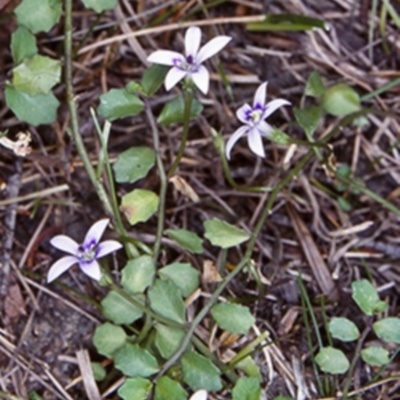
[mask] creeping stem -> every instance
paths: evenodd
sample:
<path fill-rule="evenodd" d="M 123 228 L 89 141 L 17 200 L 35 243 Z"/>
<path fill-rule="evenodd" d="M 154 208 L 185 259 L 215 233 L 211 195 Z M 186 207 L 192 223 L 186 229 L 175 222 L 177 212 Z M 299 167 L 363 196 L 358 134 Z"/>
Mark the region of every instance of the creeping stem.
<path fill-rule="evenodd" d="M 264 224 L 266 219 L 269 215 L 276 198 L 281 190 L 299 174 L 314 154 L 312 147 L 303 158 L 299 162 L 275 187 L 271 192 L 256 226 L 251 236 L 245 253 L 242 259 L 233 271 L 231 271 L 216 289 L 208 301 L 193 320 L 179 348 L 163 366 L 155 378 L 157 379 L 164 375 L 167 370 L 180 358 L 185 351 L 191 340 L 195 330 L 198 325 L 207 314 L 223 291 L 236 275 L 240 273 L 250 260 L 258 236 Z M 373 112 L 375 110 L 365 109 L 358 112 L 351 114 L 338 123 L 333 130 L 320 141 L 326 145 L 342 127 L 347 125 L 356 118 L 362 115 Z"/>
<path fill-rule="evenodd" d="M 71 118 L 71 134 L 80 157 L 81 158 L 88 175 L 104 207 L 107 214 L 115 220 L 111 203 L 103 186 L 98 180 L 94 169 L 91 163 L 87 153 L 80 133 L 76 103 L 74 98 L 72 80 L 72 0 L 65 0 L 65 37 L 64 41 L 65 61 L 65 77 L 67 101 Z"/>
<path fill-rule="evenodd" d="M 156 162 L 159 174 L 160 182 L 159 203 L 158 212 L 157 233 L 156 238 L 153 249 L 153 256 L 154 264 L 156 264 L 158 259 L 164 227 L 165 217 L 165 201 L 167 185 L 167 179 L 164 168 L 161 156 L 159 142 L 159 132 L 157 127 L 155 121 L 152 111 L 148 102 L 146 100 L 146 115 L 149 121 L 151 128 L 153 136 L 153 140 L 156 157 Z"/>

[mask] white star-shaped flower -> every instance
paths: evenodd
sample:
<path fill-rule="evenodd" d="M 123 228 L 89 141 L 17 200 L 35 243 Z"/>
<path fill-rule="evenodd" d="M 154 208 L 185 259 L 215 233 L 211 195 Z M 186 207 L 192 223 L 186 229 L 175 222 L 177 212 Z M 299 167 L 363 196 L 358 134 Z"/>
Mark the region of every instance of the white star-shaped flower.
<path fill-rule="evenodd" d="M 227 159 L 230 159 L 230 153 L 233 146 L 243 135 L 247 134 L 248 142 L 250 149 L 257 155 L 261 157 L 265 157 L 265 153 L 261 137 L 263 136 L 267 137 L 274 130 L 272 126 L 265 122 L 265 119 L 282 106 L 292 104 L 285 99 L 276 99 L 271 101 L 266 104 L 266 96 L 267 82 L 263 82 L 258 88 L 254 96 L 253 107 L 246 103 L 236 111 L 237 117 L 244 125 L 237 129 L 228 140 L 226 147 L 226 155 Z"/>
<path fill-rule="evenodd" d="M 100 239 L 109 223 L 109 219 L 102 219 L 93 224 L 86 235 L 83 243 L 79 244 L 69 237 L 65 235 L 58 235 L 51 239 L 50 244 L 58 249 L 70 254 L 69 256 L 62 257 L 51 266 L 47 276 L 47 282 L 50 283 L 75 264 L 78 263 L 81 271 L 93 279 L 99 281 L 101 278 L 101 271 L 100 266 L 97 260 L 98 259 L 119 249 L 123 246 L 115 240 L 107 240 L 100 243 Z"/>
<path fill-rule="evenodd" d="M 184 55 L 174 51 L 166 50 L 159 50 L 154 52 L 148 57 L 148 61 L 155 63 L 172 67 L 167 74 L 165 80 L 165 88 L 168 91 L 184 78 L 191 79 L 201 92 L 205 94 L 208 92 L 210 79 L 208 70 L 202 64 L 203 62 L 217 53 L 225 47 L 232 38 L 228 36 L 218 36 L 212 39 L 202 47 L 200 49 L 201 35 L 201 30 L 197 27 L 189 27 L 185 34 L 185 53 Z"/>

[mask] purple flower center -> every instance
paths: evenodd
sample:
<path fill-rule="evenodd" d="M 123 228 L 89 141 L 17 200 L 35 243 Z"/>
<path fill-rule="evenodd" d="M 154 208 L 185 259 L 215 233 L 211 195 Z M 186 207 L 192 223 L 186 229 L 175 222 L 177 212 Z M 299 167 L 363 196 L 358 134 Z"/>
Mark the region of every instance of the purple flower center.
<path fill-rule="evenodd" d="M 198 66 L 195 62 L 194 58 L 192 55 L 188 55 L 184 60 L 180 59 L 173 59 L 173 63 L 175 67 L 183 71 L 190 73 L 197 72 L 198 68 Z"/>
<path fill-rule="evenodd" d="M 78 247 L 78 252 L 77 256 L 82 263 L 89 263 L 93 261 L 93 260 L 97 258 L 98 248 L 98 244 L 93 238 L 90 242 L 86 243 L 84 243 Z"/>
<path fill-rule="evenodd" d="M 260 104 L 256 104 L 253 108 L 250 109 L 245 112 L 245 117 L 247 122 L 252 125 L 257 125 L 261 120 L 266 108 Z"/>

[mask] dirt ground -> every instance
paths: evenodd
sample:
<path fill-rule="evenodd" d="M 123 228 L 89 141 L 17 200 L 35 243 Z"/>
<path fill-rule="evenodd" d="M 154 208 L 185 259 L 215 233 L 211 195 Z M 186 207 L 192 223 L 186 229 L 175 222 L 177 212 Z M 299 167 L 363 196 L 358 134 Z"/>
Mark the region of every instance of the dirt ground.
<path fill-rule="evenodd" d="M 10 35 L 17 28 L 12 13 L 19 1 L 0 2 L 0 131 L 8 130 L 11 138 L 21 131 L 29 131 L 33 137 L 31 154 L 24 158 L 15 156 L 5 148 L 0 148 L 0 279 L 0 399 L 29 399 L 29 392 L 34 391 L 44 399 L 87 399 L 76 352 L 87 349 L 92 361 L 103 361 L 94 348 L 91 338 L 96 325 L 104 320 L 96 305 L 107 292 L 78 272 L 77 266 L 50 286 L 44 281 L 49 267 L 61 254 L 48 243 L 55 234 L 63 233 L 81 240 L 89 226 L 105 215 L 67 133 L 69 115 L 65 100 L 65 84 L 58 85 L 54 93 L 61 102 L 56 123 L 34 127 L 20 122 L 6 106 L 3 89 L 6 81 L 11 79 Z M 202 235 L 202 219 L 217 216 L 232 223 L 242 223 L 251 232 L 268 195 L 241 193 L 231 188 L 225 180 L 219 157 L 213 146 L 209 126 L 221 130 L 226 138 L 239 126 L 234 111 L 245 101 L 250 102 L 259 83 L 269 81 L 268 98 L 284 97 L 298 107 L 309 73 L 318 71 L 326 85 L 344 81 L 362 96 L 399 77 L 400 55 L 399 30 L 389 17 L 383 32 L 378 32 L 379 13 L 371 21 L 372 1 L 334 0 L 244 1 L 236 0 L 213 6 L 190 17 L 193 22 L 211 20 L 211 24 L 203 28 L 206 35 L 229 34 L 233 40 L 219 58 L 233 89 L 233 101 L 227 94 L 213 60 L 209 65 L 213 72 L 209 96 L 200 96 L 204 108 L 203 117 L 192 123 L 189 140 L 179 174 L 187 180 L 202 200 L 196 205 L 177 195 L 172 186 L 168 186 L 166 228 L 182 226 Z M 362 326 L 363 318 L 350 296 L 351 282 L 370 274 L 384 299 L 389 303 L 388 315 L 399 316 L 400 217 L 364 194 L 346 191 L 351 210 L 344 212 L 331 192 L 337 193 L 334 182 L 314 159 L 277 198 L 273 211 L 258 240 L 253 260 L 265 278 L 261 299 L 255 282 L 243 274 L 229 286 L 227 295 L 238 298 L 251 307 L 260 331 L 268 330 L 276 343 L 254 356 L 264 375 L 264 398 L 271 399 L 280 394 L 300 399 L 317 398 L 315 381 L 310 361 L 296 276 L 301 273 L 316 312 L 320 311 L 321 288 L 304 248 L 319 255 L 332 275 L 338 292 L 337 301 L 326 304 L 328 316 L 346 316 Z M 339 131 L 331 144 L 338 164 L 346 163 L 370 190 L 400 207 L 399 195 L 400 171 L 399 140 L 400 85 L 396 85 L 362 105 L 382 110 L 382 114 L 369 116 L 369 126 L 363 129 L 349 126 Z M 140 79 L 145 67 L 140 60 L 140 50 L 147 54 L 158 48 L 182 48 L 183 30 L 172 30 L 165 33 L 139 36 L 136 43 L 124 39 L 83 52 L 75 59 L 73 76 L 83 139 L 94 161 L 99 148 L 89 110 L 97 107 L 99 95 L 112 88 L 122 88 L 130 81 Z M 163 24 L 178 22 L 201 1 L 183 2 L 135 1 L 120 0 L 118 10 L 104 13 L 83 47 L 131 30 L 138 30 L 180 2 L 180 6 Z M 282 162 L 287 148 L 265 141 L 267 157 L 261 161 L 250 152 L 244 140 L 235 146 L 230 168 L 235 181 L 245 185 L 275 185 L 285 171 Z M 322 19 L 331 25 L 330 31 L 288 32 L 257 32 L 245 30 L 245 25 L 230 19 L 262 14 L 294 13 Z M 146 120 L 141 115 L 113 122 L 109 148 L 111 161 L 128 146 L 153 145 Z M 63 26 L 62 21 L 47 34 L 38 34 L 39 52 L 61 58 Z M 161 128 L 161 144 L 164 163 L 169 166 L 179 145 L 181 130 L 176 127 Z M 360 395 L 362 399 L 400 399 L 400 380 L 390 379 Z M 274 114 L 269 122 L 295 138 L 306 139 L 294 122 L 293 111 L 289 108 Z M 97 17 L 76 1 L 73 31 L 86 31 Z M 353 372 L 352 391 L 368 384 L 376 371 L 358 362 Z M 154 219 L 131 230 L 133 236 L 150 243 L 156 234 Z M 118 398 L 114 385 L 120 377 L 115 373 L 108 381 L 99 384 L 101 393 L 109 400 Z M 162 89 L 151 100 L 155 116 L 170 95 Z M 316 133 L 318 140 L 337 122 L 337 118 L 324 117 Z M 155 172 L 151 172 L 150 178 L 140 183 L 144 188 L 157 190 L 159 183 Z M 400 373 L 398 356 L 385 371 L 387 378 Z M 162 258 L 166 263 L 176 259 L 179 255 L 163 247 Z M 229 263 L 234 264 L 240 260 L 243 248 L 229 252 Z M 290 162 L 294 166 L 306 150 L 300 146 Z M 114 269 L 124 265 L 123 254 L 112 260 Z M 350 357 L 355 351 L 355 344 L 347 344 L 342 347 Z M 138 15 L 140 20 L 124 24 L 119 19 Z M 129 185 L 118 185 L 119 196 L 132 189 Z M 361 224 L 367 228 L 348 233 L 344 230 Z M 209 258 L 216 259 L 215 250 L 210 245 L 206 250 Z M 375 25 L 372 40 L 368 37 L 371 22 Z M 82 35 L 75 35 L 74 45 L 79 46 Z M 393 5 L 400 14 L 400 3 L 393 1 Z M 227 399 L 224 393 L 211 398 Z M 41 194 L 52 187 L 53 194 Z M 200 258 L 193 261 L 201 269 Z M 338 388 L 344 382 L 338 377 Z"/>

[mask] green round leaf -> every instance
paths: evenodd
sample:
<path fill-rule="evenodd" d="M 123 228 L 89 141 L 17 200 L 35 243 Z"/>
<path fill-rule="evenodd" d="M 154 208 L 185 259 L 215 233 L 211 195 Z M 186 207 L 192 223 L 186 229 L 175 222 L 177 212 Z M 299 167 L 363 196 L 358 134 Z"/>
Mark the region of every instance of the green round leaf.
<path fill-rule="evenodd" d="M 61 71 L 60 61 L 52 59 L 48 57 L 42 56 L 36 54 L 32 57 L 24 60 L 25 61 L 13 69 L 13 84 L 16 90 L 27 93 L 31 96 L 36 96 L 40 94 L 48 94 L 53 87 L 60 81 Z"/>
<path fill-rule="evenodd" d="M 90 8 L 94 10 L 95 12 L 100 13 L 103 11 L 110 10 L 114 9 L 117 5 L 117 0 L 82 0 L 82 1 L 86 8 Z"/>
<path fill-rule="evenodd" d="M 239 361 L 239 362 L 235 364 L 235 368 L 239 370 L 244 372 L 248 377 L 252 377 L 257 379 L 258 382 L 261 382 L 263 378 L 260 372 L 260 368 L 251 356 L 247 356 Z"/>
<path fill-rule="evenodd" d="M 18 25 L 22 25 L 29 29 L 32 33 L 47 32 L 58 22 L 61 15 L 62 8 L 62 4 L 61 0 L 23 0 L 21 4 L 15 9 Z"/>
<path fill-rule="evenodd" d="M 284 132 L 276 128 L 274 128 L 273 131 L 268 134 L 267 138 L 273 142 L 278 144 L 285 145 L 290 144 L 290 137 Z"/>
<path fill-rule="evenodd" d="M 123 196 L 122 197 L 121 205 L 120 209 L 125 215 L 131 225 L 134 225 L 139 222 L 145 222 L 157 211 L 159 202 L 159 198 L 154 192 L 142 189 L 136 189 Z"/>
<path fill-rule="evenodd" d="M 146 176 L 150 169 L 154 166 L 155 160 L 155 151 L 147 147 L 133 147 L 119 154 L 119 156 L 113 166 L 116 181 L 120 183 L 133 183 Z"/>
<path fill-rule="evenodd" d="M 155 344 L 162 357 L 165 359 L 169 359 L 178 349 L 181 344 L 183 339 L 185 335 L 185 331 L 181 329 L 174 327 L 168 326 L 161 324 L 157 324 L 156 329 Z"/>
<path fill-rule="evenodd" d="M 188 263 L 174 263 L 161 268 L 158 272 L 159 276 L 163 279 L 171 279 L 180 290 L 183 296 L 184 297 L 188 297 L 192 292 L 198 288 L 199 284 L 199 271 L 194 268 Z"/>
<path fill-rule="evenodd" d="M 124 383 L 118 390 L 118 395 L 124 400 L 146 400 L 150 393 L 152 388 L 152 384 L 149 380 L 142 378 L 128 378 Z"/>
<path fill-rule="evenodd" d="M 137 115 L 142 111 L 144 107 L 143 103 L 136 95 L 131 93 L 125 89 L 111 89 L 110 91 L 100 96 L 100 104 L 97 110 L 98 114 L 111 121 L 120 118 Z"/>
<path fill-rule="evenodd" d="M 106 375 L 106 371 L 102 364 L 98 362 L 92 362 L 91 365 L 92 370 L 95 380 L 99 382 L 103 380 L 104 379 Z"/>
<path fill-rule="evenodd" d="M 309 75 L 309 77 L 306 84 L 305 90 L 305 94 L 306 96 L 317 97 L 321 96 L 324 93 L 325 89 L 324 85 L 322 81 L 321 77 L 318 72 L 314 71 Z"/>
<path fill-rule="evenodd" d="M 164 317 L 181 323 L 185 323 L 185 305 L 181 297 L 179 290 L 173 282 L 169 280 L 165 280 L 165 281 L 157 279 L 152 288 L 148 292 L 148 296 L 150 301 L 150 305 L 153 310 Z"/>
<path fill-rule="evenodd" d="M 47 94 L 42 94 L 35 96 L 31 96 L 28 94 L 17 90 L 9 84 L 6 84 L 5 95 L 7 105 L 14 113 L 20 121 L 24 121 L 31 125 L 36 126 L 43 124 L 50 124 L 54 122 L 56 118 L 56 114 L 59 103 L 56 97 L 50 92 Z"/>
<path fill-rule="evenodd" d="M 154 400 L 187 400 L 187 394 L 186 392 L 179 383 L 173 380 L 167 376 L 162 376 L 157 382 L 155 390 L 155 395 Z"/>
<path fill-rule="evenodd" d="M 127 300 L 118 293 L 114 291 L 110 291 L 106 297 L 101 301 L 102 311 L 104 316 L 112 321 L 116 324 L 129 324 L 140 318 L 143 314 L 143 312 L 137 308 Z M 138 295 L 134 297 L 140 302 Z"/>
<path fill-rule="evenodd" d="M 149 351 L 142 348 L 136 344 L 127 343 L 114 353 L 114 361 L 116 368 L 123 372 L 126 375 L 130 377 L 148 377 L 158 372 L 158 364 L 156 359 Z"/>
<path fill-rule="evenodd" d="M 400 318 L 391 317 L 387 317 L 374 323 L 373 325 L 373 329 L 378 337 L 383 340 L 387 342 L 391 342 L 395 343 L 400 344 Z"/>
<path fill-rule="evenodd" d="M 384 311 L 383 307 L 387 308 L 387 304 L 381 301 L 375 288 L 368 280 L 364 279 L 363 280 L 352 282 L 352 297 L 357 304 L 364 313 L 370 316 L 374 315 L 374 313 Z"/>
<path fill-rule="evenodd" d="M 334 338 L 336 338 L 346 342 L 351 341 L 357 340 L 360 334 L 358 328 L 353 322 L 346 318 L 342 317 L 333 317 L 329 323 L 329 330 Z"/>
<path fill-rule="evenodd" d="M 211 313 L 213 317 L 221 328 L 228 331 L 233 333 L 246 334 L 249 329 L 254 323 L 255 319 L 250 312 L 248 308 L 237 304 L 225 303 L 220 303 L 215 306 L 211 309 Z"/>
<path fill-rule="evenodd" d="M 300 126 L 305 132 L 308 139 L 311 140 L 315 131 L 317 128 L 320 121 L 322 117 L 322 108 L 317 106 L 311 105 L 303 109 L 299 109 L 295 107 L 293 109 L 295 117 L 297 122 Z"/>
<path fill-rule="evenodd" d="M 361 109 L 360 100 L 359 96 L 355 90 L 348 86 L 344 84 L 336 84 L 327 89 L 324 93 L 322 97 L 322 106 L 325 110 L 328 113 L 335 116 L 343 116 L 348 115 Z"/>
<path fill-rule="evenodd" d="M 349 361 L 341 350 L 336 349 L 332 347 L 326 347 L 321 349 L 315 358 L 316 363 L 318 364 L 322 371 L 327 372 L 333 374 L 343 374 L 348 370 L 349 366 Z"/>
<path fill-rule="evenodd" d="M 11 36 L 11 50 L 15 66 L 19 64 L 26 58 L 34 56 L 37 52 L 36 38 L 24 27 L 20 26 Z"/>
<path fill-rule="evenodd" d="M 149 97 L 153 95 L 159 88 L 162 84 L 168 71 L 169 67 L 162 65 L 154 64 L 146 70 L 143 75 L 141 82 L 141 86 L 146 96 Z"/>
<path fill-rule="evenodd" d="M 184 355 L 181 360 L 183 373 L 183 381 L 188 384 L 192 390 L 196 391 L 197 390 L 204 389 L 208 391 L 219 391 L 222 387 L 219 369 L 207 358 L 200 355 L 194 352 L 189 352 Z"/>
<path fill-rule="evenodd" d="M 178 244 L 184 249 L 189 251 L 193 253 L 201 254 L 204 250 L 202 244 L 202 239 L 198 237 L 198 235 L 185 229 L 170 229 L 165 231 L 165 234 L 173 240 Z"/>
<path fill-rule="evenodd" d="M 124 330 L 120 327 L 107 322 L 95 328 L 96 329 L 93 338 L 93 343 L 99 353 L 107 357 L 111 357 L 114 352 L 123 345 L 124 345 L 127 337 Z"/>
<path fill-rule="evenodd" d="M 260 400 L 261 392 L 261 388 L 257 378 L 247 377 L 240 377 L 236 383 L 232 391 L 232 396 L 233 394 L 232 400 Z"/>
<path fill-rule="evenodd" d="M 183 96 L 179 96 L 166 103 L 157 121 L 160 125 L 168 125 L 176 123 L 184 123 L 184 100 Z M 201 103 L 194 98 L 191 105 L 190 119 L 194 119 L 196 117 L 202 112 L 203 108 Z"/>
<path fill-rule="evenodd" d="M 226 248 L 232 247 L 240 244 L 249 239 L 249 235 L 243 230 L 237 227 L 217 218 L 213 218 L 204 222 L 205 232 L 204 236 L 215 246 Z"/>
<path fill-rule="evenodd" d="M 361 356 L 363 360 L 364 361 L 369 364 L 373 366 L 382 366 L 388 364 L 390 360 L 389 357 L 389 352 L 385 349 L 380 346 L 371 346 L 361 351 Z"/>
<path fill-rule="evenodd" d="M 127 265 L 122 269 L 122 275 L 121 284 L 124 288 L 129 294 L 142 293 L 152 282 L 153 278 L 155 274 L 155 268 L 154 263 L 152 257 L 144 255 L 137 258 L 128 261 Z"/>

